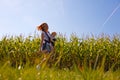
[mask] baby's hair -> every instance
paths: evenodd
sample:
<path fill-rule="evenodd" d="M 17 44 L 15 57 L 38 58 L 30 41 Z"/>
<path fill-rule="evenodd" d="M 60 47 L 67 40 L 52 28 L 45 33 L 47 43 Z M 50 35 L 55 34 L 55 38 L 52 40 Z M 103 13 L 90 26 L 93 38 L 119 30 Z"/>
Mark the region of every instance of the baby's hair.
<path fill-rule="evenodd" d="M 56 32 L 52 32 L 51 35 L 57 35 L 57 33 Z"/>

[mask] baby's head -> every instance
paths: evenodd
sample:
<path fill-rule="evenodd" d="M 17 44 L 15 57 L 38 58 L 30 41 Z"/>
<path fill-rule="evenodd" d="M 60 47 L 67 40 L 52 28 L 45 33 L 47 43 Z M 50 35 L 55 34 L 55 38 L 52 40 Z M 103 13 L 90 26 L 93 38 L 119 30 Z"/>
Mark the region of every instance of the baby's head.
<path fill-rule="evenodd" d="M 52 32 L 51 34 L 54 38 L 57 34 L 56 32 Z"/>

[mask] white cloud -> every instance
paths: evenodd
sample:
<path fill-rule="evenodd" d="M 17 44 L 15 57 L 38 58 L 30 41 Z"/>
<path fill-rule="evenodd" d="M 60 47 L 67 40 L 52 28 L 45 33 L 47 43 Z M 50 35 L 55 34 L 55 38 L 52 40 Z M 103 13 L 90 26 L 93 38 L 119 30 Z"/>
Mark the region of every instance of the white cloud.
<path fill-rule="evenodd" d="M 60 14 L 64 15 L 65 14 L 64 5 L 64 1 L 62 0 L 54 0 L 56 1 L 55 5 L 56 4 L 55 6 L 57 6 L 57 12 Z"/>
<path fill-rule="evenodd" d="M 22 0 L 0 0 L 0 6 L 11 8 L 19 6 L 22 2 Z"/>
<path fill-rule="evenodd" d="M 25 28 L 26 27 L 30 27 L 28 28 L 30 29 L 25 32 L 29 32 L 31 30 L 35 30 L 31 28 L 35 27 L 38 23 L 39 25 L 39 21 L 37 20 L 41 20 L 41 22 L 48 20 L 48 21 L 57 20 L 61 16 L 63 17 L 65 13 L 64 8 L 64 4 L 63 0 L 0 0 L 0 29 L 1 27 L 0 31 L 1 33 L 5 33 L 5 34 L 10 32 L 11 33 L 15 33 L 22 32 L 21 30 Z M 23 34 L 24 32 L 25 30 L 23 30 Z"/>
<path fill-rule="evenodd" d="M 1 10 L 0 16 L 6 17 L 7 16 L 11 16 L 11 14 L 14 15 L 16 15 L 20 13 L 21 11 L 21 7 L 23 3 L 21 2 L 24 0 L 0 0 L 0 12 Z"/>
<path fill-rule="evenodd" d="M 43 0 L 45 1 L 40 1 L 39 4 L 40 5 L 36 7 L 38 7 L 38 10 L 40 10 L 40 14 L 49 15 L 52 17 L 59 17 L 57 16 L 62 15 L 62 17 L 65 13 L 64 8 L 64 1 L 62 0 Z"/>

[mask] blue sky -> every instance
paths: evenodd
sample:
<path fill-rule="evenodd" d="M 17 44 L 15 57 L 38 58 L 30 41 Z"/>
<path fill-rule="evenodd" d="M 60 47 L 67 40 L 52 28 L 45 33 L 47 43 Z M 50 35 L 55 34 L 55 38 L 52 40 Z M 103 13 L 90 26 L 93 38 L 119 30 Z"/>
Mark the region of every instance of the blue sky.
<path fill-rule="evenodd" d="M 36 26 L 40 25 L 43 22 L 47 22 L 49 26 L 49 30 L 50 32 L 55 31 L 59 33 L 59 32 L 67 35 L 68 36 L 73 33 L 75 33 L 79 36 L 83 35 L 84 34 L 98 34 L 102 33 L 111 34 L 120 33 L 120 0 L 0 0 L 0 37 L 7 34 L 8 35 L 17 35 L 21 34 L 26 35 L 33 34 L 36 30 Z"/>

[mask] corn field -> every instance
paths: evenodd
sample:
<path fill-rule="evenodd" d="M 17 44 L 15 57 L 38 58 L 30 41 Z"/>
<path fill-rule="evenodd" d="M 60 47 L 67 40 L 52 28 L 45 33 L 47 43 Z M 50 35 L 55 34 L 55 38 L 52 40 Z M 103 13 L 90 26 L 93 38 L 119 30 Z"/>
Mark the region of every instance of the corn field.
<path fill-rule="evenodd" d="M 57 40 L 55 44 L 55 50 L 54 52 L 49 54 L 50 56 L 47 61 L 49 61 L 46 63 L 50 64 L 51 67 L 55 67 L 61 69 L 66 68 L 71 69 L 75 68 L 73 67 L 75 66 L 81 70 L 85 68 L 94 69 L 96 69 L 101 68 L 105 70 L 103 71 L 114 70 L 114 71 L 120 69 L 120 35 L 118 34 L 111 36 L 103 34 L 96 36 L 90 35 L 92 36 L 87 36 L 80 38 L 73 34 L 71 36 L 69 40 L 64 36 L 60 34 L 60 35 L 57 36 Z M 25 37 L 21 35 L 19 36 L 4 36 L 0 41 L 0 66 L 5 65 L 6 61 L 11 67 L 18 68 L 16 67 L 21 66 L 23 67 L 26 65 L 33 66 L 39 64 L 43 57 L 43 54 L 39 52 L 40 46 L 40 38 L 38 34 L 33 35 L 35 36 L 31 36 Z"/>

